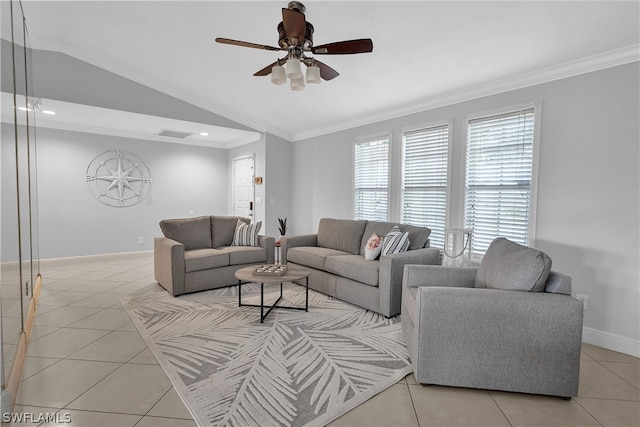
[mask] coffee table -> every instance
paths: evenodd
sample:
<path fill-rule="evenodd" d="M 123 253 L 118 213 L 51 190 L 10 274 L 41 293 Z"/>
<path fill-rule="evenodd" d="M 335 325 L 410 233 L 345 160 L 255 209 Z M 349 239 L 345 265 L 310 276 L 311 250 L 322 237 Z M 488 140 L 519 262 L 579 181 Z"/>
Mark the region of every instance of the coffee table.
<path fill-rule="evenodd" d="M 310 271 L 303 268 L 288 266 L 286 273 L 280 276 L 274 276 L 254 275 L 253 272 L 259 266 L 249 266 L 236 271 L 235 276 L 239 281 L 238 294 L 239 306 L 261 307 L 261 324 L 274 308 L 296 310 L 301 310 L 308 311 L 308 296 L 309 292 L 308 279 Z M 305 278 L 305 307 L 278 306 L 277 304 L 282 299 L 283 293 L 283 282 L 291 282 Z M 260 305 L 254 304 L 246 304 L 242 303 L 242 285 L 248 283 L 261 283 L 261 294 Z M 272 284 L 275 283 L 280 283 L 280 297 L 270 306 L 264 306 L 264 288 L 265 284 Z M 267 313 L 264 312 L 265 308 L 268 308 Z"/>

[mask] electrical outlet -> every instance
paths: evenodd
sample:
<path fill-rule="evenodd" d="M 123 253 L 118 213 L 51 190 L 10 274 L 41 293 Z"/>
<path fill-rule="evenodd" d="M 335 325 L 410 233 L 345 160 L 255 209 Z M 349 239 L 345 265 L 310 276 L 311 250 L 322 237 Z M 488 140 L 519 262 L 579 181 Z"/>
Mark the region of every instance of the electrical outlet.
<path fill-rule="evenodd" d="M 583 303 L 583 310 L 587 310 L 588 308 L 588 295 L 584 294 L 576 294 L 576 298 L 582 301 Z"/>
<path fill-rule="evenodd" d="M 144 244 L 144 239 L 143 237 L 139 237 L 138 240 L 138 244 L 140 245 Z"/>

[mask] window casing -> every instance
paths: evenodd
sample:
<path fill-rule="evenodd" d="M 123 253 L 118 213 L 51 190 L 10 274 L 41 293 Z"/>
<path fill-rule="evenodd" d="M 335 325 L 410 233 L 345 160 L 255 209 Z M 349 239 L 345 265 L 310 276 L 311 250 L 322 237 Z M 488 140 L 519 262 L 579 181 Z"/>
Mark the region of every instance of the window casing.
<path fill-rule="evenodd" d="M 498 237 L 505 237 L 524 245 L 529 245 L 529 231 L 531 219 L 535 114 L 534 107 L 521 110 L 469 120 L 467 124 L 467 137 L 465 179 L 465 227 L 473 229 L 472 253 L 479 255 L 484 254 L 492 240 Z"/>
<path fill-rule="evenodd" d="M 401 200 L 401 223 L 430 227 L 431 231 L 430 240 L 433 247 L 444 247 L 447 212 L 447 204 L 449 128 L 447 124 L 403 132 Z"/>
<path fill-rule="evenodd" d="M 354 157 L 354 219 L 362 219 L 380 221 L 388 221 L 389 181 L 389 156 L 390 140 L 389 136 L 356 141 Z"/>

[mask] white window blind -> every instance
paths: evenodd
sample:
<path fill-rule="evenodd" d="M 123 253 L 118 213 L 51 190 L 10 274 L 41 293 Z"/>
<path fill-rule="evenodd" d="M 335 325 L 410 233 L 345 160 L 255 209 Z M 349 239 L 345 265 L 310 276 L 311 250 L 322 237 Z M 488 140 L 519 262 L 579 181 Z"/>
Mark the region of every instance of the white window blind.
<path fill-rule="evenodd" d="M 354 218 L 370 220 L 387 221 L 388 217 L 389 158 L 389 138 L 385 137 L 361 142 L 356 142 L 355 146 L 354 183 Z"/>
<path fill-rule="evenodd" d="M 403 133 L 402 180 L 402 208 L 401 213 L 402 223 L 420 226 L 425 226 L 431 229 L 431 246 L 444 248 L 444 235 L 446 224 L 447 194 L 448 140 L 448 126 L 444 125 Z"/>
<path fill-rule="evenodd" d="M 473 238 L 472 253 L 484 254 L 492 240 L 497 237 L 504 237 L 524 245 L 528 245 L 528 235 L 530 214 L 534 127 L 534 109 L 529 109 L 476 119 L 468 121 L 465 193 L 465 227 L 473 229 Z"/>

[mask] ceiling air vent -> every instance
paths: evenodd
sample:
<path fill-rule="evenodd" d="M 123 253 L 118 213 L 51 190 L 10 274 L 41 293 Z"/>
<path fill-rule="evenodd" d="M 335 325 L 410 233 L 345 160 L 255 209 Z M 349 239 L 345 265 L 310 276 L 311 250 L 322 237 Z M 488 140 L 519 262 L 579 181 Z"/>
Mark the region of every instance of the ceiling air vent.
<path fill-rule="evenodd" d="M 162 136 L 177 138 L 183 139 L 190 136 L 194 134 L 195 133 L 189 132 L 178 131 L 172 130 L 166 130 L 166 129 L 157 133 L 157 135 Z"/>

